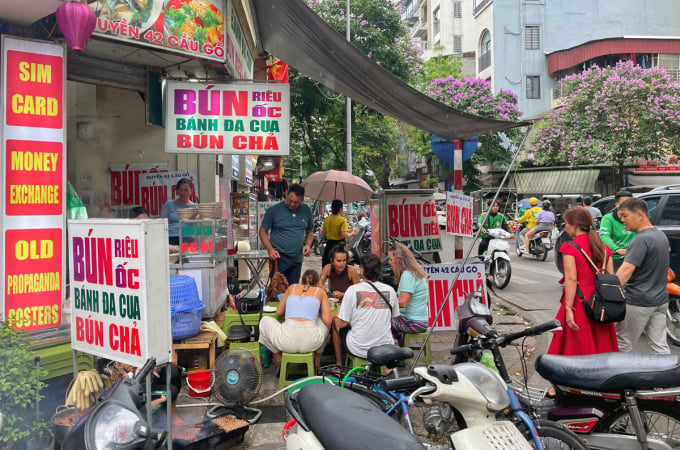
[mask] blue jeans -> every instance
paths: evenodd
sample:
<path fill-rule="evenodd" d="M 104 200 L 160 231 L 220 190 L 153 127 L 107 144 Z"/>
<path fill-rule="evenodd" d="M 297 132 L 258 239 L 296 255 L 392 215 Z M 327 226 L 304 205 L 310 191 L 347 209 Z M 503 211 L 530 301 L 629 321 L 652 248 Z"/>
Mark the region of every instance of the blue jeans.
<path fill-rule="evenodd" d="M 284 274 L 289 284 L 293 284 L 301 282 L 300 281 L 302 263 L 298 263 L 289 257 L 285 255 L 280 253 L 280 257 L 278 260 L 278 266 L 277 268 L 280 273 Z M 273 263 L 270 267 L 270 279 L 273 275 Z"/>

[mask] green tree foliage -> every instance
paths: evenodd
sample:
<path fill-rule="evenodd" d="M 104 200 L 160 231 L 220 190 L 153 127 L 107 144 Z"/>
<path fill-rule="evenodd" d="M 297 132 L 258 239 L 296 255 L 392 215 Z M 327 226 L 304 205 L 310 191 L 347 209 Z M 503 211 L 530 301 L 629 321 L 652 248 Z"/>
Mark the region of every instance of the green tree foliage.
<path fill-rule="evenodd" d="M 301 149 L 305 158 L 312 160 L 316 171 L 333 168 L 344 169 L 346 151 L 345 98 L 290 68 L 291 96 L 291 145 Z M 351 0 L 351 43 L 394 75 L 408 83 L 419 71 L 418 49 L 414 47 L 401 21 L 399 14 L 389 0 Z M 353 160 L 357 160 L 355 174 L 363 176 L 366 168 L 372 170 L 381 185 L 387 178 L 384 174 L 395 156 L 394 139 L 394 121 L 389 120 L 379 113 L 360 104 L 354 103 L 352 133 Z M 310 7 L 331 26 L 344 36 L 346 28 L 345 3 L 329 0 L 308 1 Z M 362 155 L 362 151 L 379 152 L 380 158 Z"/>
<path fill-rule="evenodd" d="M 532 143 L 539 163 L 549 165 L 571 165 L 613 162 L 619 166 L 620 185 L 623 185 L 623 165 L 641 158 L 655 160 L 670 154 L 677 154 L 680 143 L 680 88 L 662 68 L 644 69 L 630 62 L 620 62 L 614 67 L 600 68 L 596 66 L 579 74 L 567 76 L 561 80 L 564 103 L 560 108 L 552 110 L 547 120 L 541 124 Z"/>
<path fill-rule="evenodd" d="M 49 425 L 43 421 L 36 421 L 34 404 L 43 397 L 37 392 L 45 386 L 38 380 L 46 374 L 44 369 L 39 369 L 34 363 L 33 353 L 26 347 L 29 343 L 23 332 L 17 331 L 9 321 L 0 320 L 0 411 L 4 417 L 2 428 L 0 432 L 0 445 L 4 448 L 29 437 L 36 437 L 42 435 L 49 430 Z"/>

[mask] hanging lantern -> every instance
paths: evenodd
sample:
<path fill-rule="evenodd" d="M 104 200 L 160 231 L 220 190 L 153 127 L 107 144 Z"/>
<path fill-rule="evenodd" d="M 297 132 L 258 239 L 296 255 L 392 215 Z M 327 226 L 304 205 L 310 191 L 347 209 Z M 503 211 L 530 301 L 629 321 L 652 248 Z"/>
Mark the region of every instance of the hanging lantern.
<path fill-rule="evenodd" d="M 56 20 L 63 34 L 73 50 L 81 50 L 94 30 L 96 22 L 96 17 L 94 11 L 87 5 L 78 1 L 68 1 L 60 5 L 56 11 Z"/>

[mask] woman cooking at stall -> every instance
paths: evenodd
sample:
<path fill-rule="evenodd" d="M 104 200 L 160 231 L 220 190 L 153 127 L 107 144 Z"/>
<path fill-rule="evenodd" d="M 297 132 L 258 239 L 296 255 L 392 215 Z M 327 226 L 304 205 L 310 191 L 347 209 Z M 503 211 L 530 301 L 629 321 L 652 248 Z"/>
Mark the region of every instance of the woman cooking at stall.
<path fill-rule="evenodd" d="M 196 208 L 197 204 L 191 201 L 190 197 L 193 189 L 193 183 L 187 178 L 181 178 L 176 185 L 177 199 L 169 200 L 163 205 L 159 217 L 168 219 L 168 232 L 170 245 L 179 245 L 179 238 L 180 226 L 179 228 L 180 217 L 176 211 L 180 209 Z"/>

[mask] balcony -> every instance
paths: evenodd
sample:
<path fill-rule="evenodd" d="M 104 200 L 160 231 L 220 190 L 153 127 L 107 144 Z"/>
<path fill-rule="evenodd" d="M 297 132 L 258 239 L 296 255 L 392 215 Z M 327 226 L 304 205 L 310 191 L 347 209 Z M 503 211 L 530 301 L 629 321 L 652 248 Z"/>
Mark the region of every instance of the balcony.
<path fill-rule="evenodd" d="M 491 66 L 491 53 L 490 51 L 486 53 L 481 55 L 478 59 L 478 64 L 479 66 L 478 71 L 480 72 L 487 68 Z"/>
<path fill-rule="evenodd" d="M 428 25 L 427 21 L 421 21 L 420 23 L 416 24 L 414 31 L 414 37 L 419 38 L 427 37 L 428 31 Z"/>

